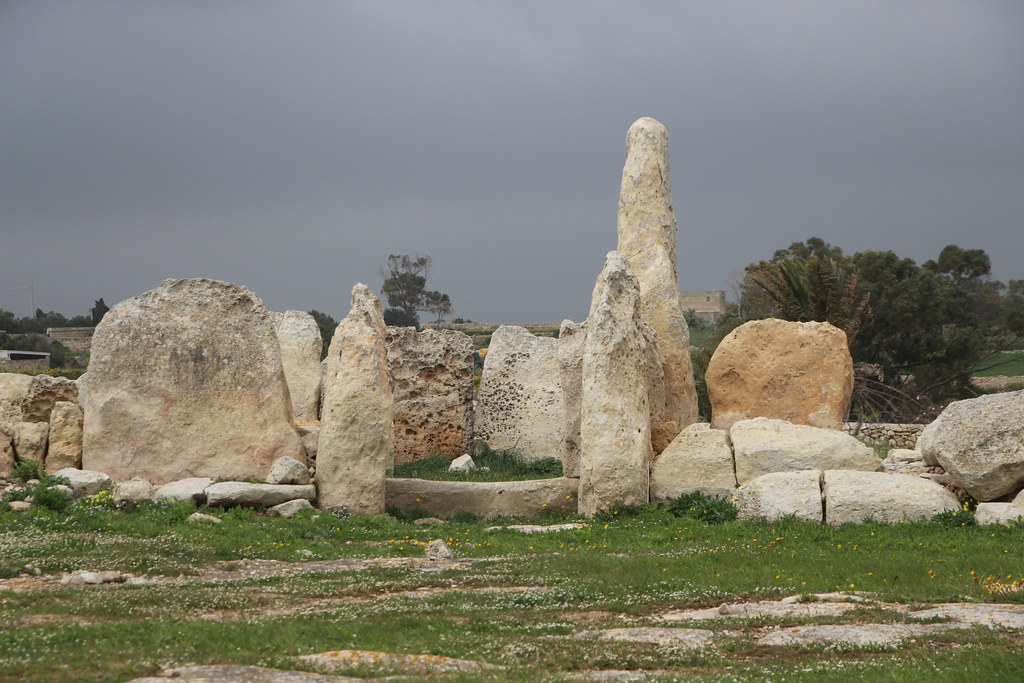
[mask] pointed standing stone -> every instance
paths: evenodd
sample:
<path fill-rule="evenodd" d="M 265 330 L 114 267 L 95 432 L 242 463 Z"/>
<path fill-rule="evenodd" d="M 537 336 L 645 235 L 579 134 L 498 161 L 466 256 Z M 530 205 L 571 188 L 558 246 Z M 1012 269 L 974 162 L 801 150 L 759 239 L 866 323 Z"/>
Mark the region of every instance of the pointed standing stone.
<path fill-rule="evenodd" d="M 586 323 L 575 323 L 569 319 L 561 322 L 557 350 L 563 399 L 564 420 L 561 459 L 563 464 L 563 474 L 567 477 L 578 477 L 580 460 L 580 431 L 582 388 L 582 363 L 586 340 Z"/>
<path fill-rule="evenodd" d="M 318 419 L 322 380 L 320 364 L 320 356 L 322 348 L 322 339 L 320 329 L 312 315 L 303 311 L 291 310 L 281 313 L 272 311 L 271 315 L 280 349 L 283 368 L 292 406 L 293 418 L 298 421 L 314 421 Z"/>
<path fill-rule="evenodd" d="M 677 228 L 672 201 L 668 154 L 668 137 L 665 127 L 653 118 L 638 119 L 630 128 L 627 137 L 627 156 L 622 177 L 618 216 L 618 251 L 628 260 L 630 268 L 639 282 L 643 320 L 655 330 L 663 360 L 665 383 L 665 405 L 661 423 L 653 425 L 655 452 L 663 450 L 679 431 L 698 420 L 698 410 L 689 349 L 689 333 L 681 305 L 676 252 Z"/>
<path fill-rule="evenodd" d="M 611 251 L 594 289 L 583 356 L 580 437 L 581 441 L 579 513 L 590 516 L 615 504 L 640 504 L 648 502 L 648 465 L 652 457 L 649 397 L 651 390 L 650 370 L 652 357 L 657 358 L 655 336 L 642 320 L 639 285 L 623 256 Z"/>
<path fill-rule="evenodd" d="M 351 312 L 338 324 L 328 354 L 317 461 L 317 481 L 319 489 L 319 506 L 323 509 L 344 509 L 352 515 L 382 514 L 385 510 L 385 481 L 391 462 L 394 437 L 392 415 L 393 398 L 391 392 L 385 343 L 387 332 L 379 300 L 364 284 L 353 287 Z"/>

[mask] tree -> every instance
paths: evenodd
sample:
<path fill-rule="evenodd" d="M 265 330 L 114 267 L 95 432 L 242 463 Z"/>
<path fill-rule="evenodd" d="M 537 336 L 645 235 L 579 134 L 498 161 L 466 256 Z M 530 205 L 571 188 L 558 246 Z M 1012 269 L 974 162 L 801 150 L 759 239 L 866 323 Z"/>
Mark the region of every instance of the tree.
<path fill-rule="evenodd" d="M 321 359 L 325 358 L 328 352 L 331 339 L 338 323 L 333 317 L 328 314 L 313 309 L 308 312 L 315 320 L 319 328 L 322 340 L 322 346 Z"/>
<path fill-rule="evenodd" d="M 94 306 L 90 310 L 90 316 L 92 321 L 92 325 L 94 326 L 98 325 L 109 308 L 105 303 L 102 297 L 94 302 Z"/>
<path fill-rule="evenodd" d="M 418 256 L 412 258 L 407 255 L 397 255 L 393 254 L 388 257 L 387 265 L 379 271 L 383 280 L 382 292 L 387 299 L 389 306 L 384 312 L 385 322 L 390 325 L 401 326 L 419 326 L 419 312 L 428 312 L 434 316 L 437 323 L 443 322 L 444 318 L 451 313 L 452 308 L 449 296 L 440 292 L 427 290 L 426 285 L 432 259 L 428 256 Z"/>

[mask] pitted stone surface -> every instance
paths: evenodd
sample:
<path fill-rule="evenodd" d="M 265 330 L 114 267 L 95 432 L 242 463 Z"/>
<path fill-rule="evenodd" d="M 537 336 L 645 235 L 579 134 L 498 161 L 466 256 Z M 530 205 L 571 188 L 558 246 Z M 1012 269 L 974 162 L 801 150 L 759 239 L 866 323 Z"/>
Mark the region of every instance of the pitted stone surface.
<path fill-rule="evenodd" d="M 270 313 L 279 345 L 284 373 L 291 401 L 293 418 L 297 420 L 318 420 L 319 410 L 322 385 L 322 374 L 320 364 L 320 357 L 323 343 L 320 329 L 312 315 L 304 311 L 290 310 L 283 313 L 277 312 Z"/>
<path fill-rule="evenodd" d="M 562 449 L 564 414 L 557 339 L 534 336 L 526 328 L 502 324 L 493 334 L 484 366 L 477 398 L 476 436 L 486 441 L 493 450 L 513 449 L 529 460 L 549 457 L 560 458 Z"/>
<path fill-rule="evenodd" d="M 661 123 L 645 116 L 633 123 L 627 134 L 627 153 L 622 175 L 618 215 L 618 252 L 625 257 L 640 286 L 642 318 L 656 333 L 661 354 L 665 389 L 663 408 L 654 412 L 662 416 L 653 426 L 655 453 L 661 452 L 680 430 L 697 421 L 698 410 L 689 349 L 689 330 L 683 314 L 679 289 L 676 247 L 677 227 L 672 198 L 667 131 Z"/>
<path fill-rule="evenodd" d="M 58 401 L 65 401 L 75 403 L 79 403 L 79 386 L 75 381 L 61 377 L 52 377 L 45 375 L 37 375 L 32 377 L 21 400 L 21 420 L 31 422 L 48 422 L 53 408 Z"/>
<path fill-rule="evenodd" d="M 93 335 L 90 365 L 83 388 L 83 467 L 105 472 L 116 479 L 139 477 L 161 484 L 193 475 L 245 480 L 265 478 L 274 459 L 286 455 L 305 460 L 302 444 L 290 420 L 291 412 L 278 343 L 271 320 L 261 300 L 245 287 L 207 279 L 166 280 L 157 288 L 111 307 Z"/>
<path fill-rule="evenodd" d="M 32 376 L 18 373 L 5 373 L 0 373 L 0 423 L 6 422 L 13 423 L 22 421 L 22 402 L 32 380 Z"/>
<path fill-rule="evenodd" d="M 794 423 L 841 431 L 853 391 L 853 368 L 845 333 L 828 323 L 816 322 L 801 323 L 773 319 L 746 322 L 723 339 L 712 357 L 706 372 L 708 391 L 712 406 L 712 427 L 727 429 L 736 422 L 758 417 L 781 419 Z"/>
<path fill-rule="evenodd" d="M 455 456 L 468 451 L 473 436 L 473 345 L 470 337 L 455 330 L 425 330 L 418 332 L 412 327 L 389 327 L 386 340 L 388 364 L 394 399 L 394 464 L 401 464 L 434 455 Z"/>

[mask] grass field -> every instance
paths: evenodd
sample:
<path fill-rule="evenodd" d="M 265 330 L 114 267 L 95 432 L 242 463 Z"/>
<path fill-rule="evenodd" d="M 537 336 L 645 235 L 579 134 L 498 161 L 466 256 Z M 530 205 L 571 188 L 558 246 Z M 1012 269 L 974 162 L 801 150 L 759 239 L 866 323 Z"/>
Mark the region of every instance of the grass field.
<path fill-rule="evenodd" d="M 78 505 L 65 515 L 45 510 L 19 514 L 0 512 L 0 623 L 0 681 L 122 681 L 184 663 L 250 664 L 298 669 L 297 655 L 349 648 L 414 654 L 425 653 L 485 661 L 503 668 L 484 673 L 462 674 L 449 680 L 564 681 L 585 670 L 657 671 L 653 680 L 862 680 L 959 681 L 965 678 L 1006 682 L 1024 679 L 1024 642 L 1019 631 L 979 628 L 917 638 L 898 647 L 767 647 L 754 642 L 764 628 L 812 623 L 820 619 L 761 617 L 730 622 L 715 619 L 690 625 L 717 631 L 715 647 L 696 651 L 598 640 L 592 630 L 658 624 L 658 615 L 673 610 L 836 590 L 862 591 L 888 603 L 924 605 L 938 601 L 1024 602 L 1024 593 L 1015 591 L 1024 575 L 1022 528 L 962 526 L 968 515 L 938 521 L 889 526 L 873 524 L 826 527 L 797 521 L 705 523 L 684 506 L 623 509 L 591 520 L 553 514 L 542 522 L 585 521 L 585 528 L 532 536 L 489 527 L 521 520 L 481 521 L 469 517 L 424 527 L 394 517 L 340 518 L 325 513 L 286 520 L 242 509 L 206 511 L 224 518 L 219 526 L 186 523 L 194 507 L 180 502 L 121 513 L 100 504 Z M 117 570 L 152 576 L 149 585 L 60 586 L 58 573 L 78 569 Z M 831 623 L 907 622 L 904 613 L 868 605 Z M 457 560 L 426 572 L 422 558 L 427 541 L 445 538 Z M 351 675 L 383 673 L 357 669 L 340 672 Z"/>
<path fill-rule="evenodd" d="M 1024 376 L 1024 351 L 999 354 L 998 356 L 983 363 L 983 368 L 998 363 L 995 367 L 975 372 L 974 376 L 980 377 L 1001 376 Z"/>

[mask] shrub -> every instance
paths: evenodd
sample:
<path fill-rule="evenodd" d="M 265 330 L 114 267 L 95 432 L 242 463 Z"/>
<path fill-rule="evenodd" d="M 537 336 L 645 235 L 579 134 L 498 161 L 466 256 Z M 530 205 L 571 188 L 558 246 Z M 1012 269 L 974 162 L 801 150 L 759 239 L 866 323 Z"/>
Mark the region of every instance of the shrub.
<path fill-rule="evenodd" d="M 32 479 L 36 479 L 41 480 L 45 478 L 45 469 L 41 462 L 34 460 L 26 460 L 16 463 L 11 472 L 11 478 L 17 481 L 26 482 Z"/>
<path fill-rule="evenodd" d="M 932 522 L 946 528 L 956 528 L 976 526 L 976 520 L 973 512 L 966 509 L 966 505 L 965 508 L 960 510 L 943 512 L 936 515 L 931 519 Z"/>
<path fill-rule="evenodd" d="M 674 517 L 687 517 L 697 519 L 710 524 L 718 524 L 735 520 L 737 516 L 736 508 L 727 499 L 708 496 L 699 492 L 694 492 L 681 495 L 668 503 L 668 510 Z"/>

